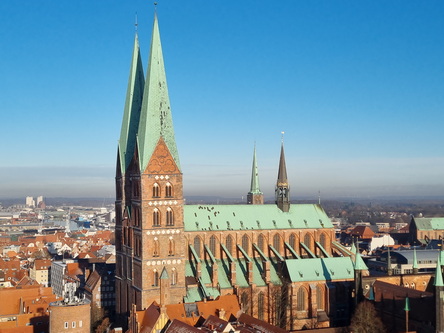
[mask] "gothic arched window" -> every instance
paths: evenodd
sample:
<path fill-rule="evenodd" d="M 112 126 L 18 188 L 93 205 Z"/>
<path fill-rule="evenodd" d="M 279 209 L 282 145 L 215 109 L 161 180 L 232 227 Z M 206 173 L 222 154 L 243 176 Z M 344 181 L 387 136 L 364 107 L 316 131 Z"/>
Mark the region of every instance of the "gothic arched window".
<path fill-rule="evenodd" d="M 281 240 L 279 234 L 275 234 L 273 238 L 273 247 L 279 252 L 281 251 L 280 246 L 281 248 Z"/>
<path fill-rule="evenodd" d="M 168 253 L 170 253 L 167 255 L 171 256 L 174 256 L 175 254 L 175 246 L 174 241 L 175 240 L 171 239 L 169 241 L 169 249 Z"/>
<path fill-rule="evenodd" d="M 263 252 L 264 252 L 264 249 L 265 241 L 264 237 L 261 233 L 258 237 L 258 244 L 257 244 L 259 249 Z"/>
<path fill-rule="evenodd" d="M 249 248 L 249 239 L 247 235 L 243 235 L 242 240 L 242 247 L 248 254 Z"/>
<path fill-rule="evenodd" d="M 154 269 L 153 278 L 153 286 L 158 286 L 159 284 L 159 274 L 156 269 L 155 271 Z"/>
<path fill-rule="evenodd" d="M 311 237 L 309 233 L 306 233 L 304 237 L 304 243 L 310 250 L 311 248 Z"/>
<path fill-rule="evenodd" d="M 156 182 L 153 186 L 153 197 L 155 198 L 159 198 L 160 196 L 160 187 Z"/>
<path fill-rule="evenodd" d="M 210 250 L 213 255 L 213 256 L 217 256 L 216 251 L 216 238 L 213 234 L 210 238 L 209 244 Z"/>
<path fill-rule="evenodd" d="M 226 239 L 226 243 L 225 245 L 229 253 L 232 254 L 233 245 L 233 241 L 231 236 L 229 234 Z"/>
<path fill-rule="evenodd" d="M 166 217 L 166 225 L 169 226 L 174 226 L 174 218 L 172 209 L 169 207 L 167 208 Z"/>
<path fill-rule="evenodd" d="M 153 226 L 160 226 L 160 213 L 158 209 L 156 207 L 153 211 Z"/>
<path fill-rule="evenodd" d="M 306 292 L 305 288 L 301 287 L 300 287 L 297 293 L 297 311 L 303 311 L 306 309 L 306 305 L 305 301 L 306 297 Z"/>
<path fill-rule="evenodd" d="M 248 292 L 243 292 L 241 296 L 241 306 L 244 313 L 248 313 L 249 309 L 249 304 L 248 299 L 249 301 L 249 297 L 247 293 Z"/>
<path fill-rule="evenodd" d="M 196 236 L 194 239 L 194 246 L 195 252 L 196 252 L 198 257 L 200 258 L 201 256 L 201 240 L 199 236 Z"/>
<path fill-rule="evenodd" d="M 165 189 L 165 197 L 169 198 L 173 196 L 172 189 L 172 185 L 169 183 L 167 183 Z"/>
<path fill-rule="evenodd" d="M 159 242 L 156 237 L 156 239 L 154 239 L 153 246 L 153 257 L 159 257 L 160 248 L 159 246 Z"/>
<path fill-rule="evenodd" d="M 324 310 L 324 298 L 323 287 L 319 285 L 317 285 L 316 288 L 316 293 L 317 309 L 320 310 Z"/>
<path fill-rule="evenodd" d="M 263 320 L 264 320 L 264 314 L 265 308 L 264 299 L 265 301 L 264 293 L 262 292 L 260 292 L 258 296 L 258 319 Z"/>
<path fill-rule="evenodd" d="M 320 244 L 325 250 L 326 246 L 326 237 L 324 233 L 323 232 L 320 236 Z"/>
<path fill-rule="evenodd" d="M 289 238 L 289 244 L 295 251 L 296 249 L 296 238 L 295 234 L 292 233 Z"/>
<path fill-rule="evenodd" d="M 172 268 L 171 279 L 171 285 L 176 285 L 177 283 L 177 272 L 175 268 Z"/>

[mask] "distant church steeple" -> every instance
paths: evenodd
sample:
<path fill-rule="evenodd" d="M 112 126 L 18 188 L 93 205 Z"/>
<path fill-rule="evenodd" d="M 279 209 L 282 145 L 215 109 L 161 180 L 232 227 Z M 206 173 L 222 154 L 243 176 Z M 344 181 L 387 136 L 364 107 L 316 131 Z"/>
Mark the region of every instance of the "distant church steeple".
<path fill-rule="evenodd" d="M 288 183 L 286 167 L 284 152 L 284 144 L 282 138 L 281 149 L 279 166 L 278 177 L 275 192 L 277 206 L 284 212 L 289 212 L 290 206 L 290 201 L 289 194 L 290 188 Z"/>
<path fill-rule="evenodd" d="M 256 156 L 256 146 L 254 146 L 253 162 L 252 169 L 251 183 L 250 190 L 247 196 L 247 203 L 250 204 L 263 204 L 264 202 L 263 194 L 260 189 L 259 182 L 259 178 L 257 165 Z"/>

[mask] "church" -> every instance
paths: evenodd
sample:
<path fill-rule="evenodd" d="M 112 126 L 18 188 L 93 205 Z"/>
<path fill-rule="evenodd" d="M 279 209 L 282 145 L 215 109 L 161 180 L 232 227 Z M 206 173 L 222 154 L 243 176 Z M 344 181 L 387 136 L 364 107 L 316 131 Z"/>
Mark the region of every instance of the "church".
<path fill-rule="evenodd" d="M 347 325 L 353 306 L 353 294 L 357 294 L 357 277 L 366 272 L 367 268 L 360 258 L 336 242 L 333 225 L 319 204 L 291 204 L 289 182 L 285 163 L 284 146 L 282 142 L 275 191 L 275 204 L 265 204 L 259 184 L 256 155 L 254 150 L 251 185 L 247 198 L 248 204 L 230 205 L 187 205 L 184 200 L 182 171 L 175 137 L 157 16 L 155 14 L 146 77 L 142 67 L 137 32 L 135 36 L 117 157 L 116 177 L 116 312 L 124 327 L 132 307 L 145 310 L 155 301 L 161 308 L 169 304 L 190 303 L 215 300 L 224 295 L 236 295 L 242 312 L 288 330 Z"/>

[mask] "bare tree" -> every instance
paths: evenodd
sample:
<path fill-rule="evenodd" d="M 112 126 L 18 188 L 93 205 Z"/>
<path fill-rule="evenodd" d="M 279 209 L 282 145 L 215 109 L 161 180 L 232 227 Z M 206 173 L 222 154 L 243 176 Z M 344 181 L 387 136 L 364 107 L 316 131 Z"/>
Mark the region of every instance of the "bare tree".
<path fill-rule="evenodd" d="M 351 320 L 350 332 L 357 333 L 387 333 L 386 329 L 381 319 L 378 315 L 373 303 L 367 301 L 363 301 L 357 305 L 355 312 Z"/>

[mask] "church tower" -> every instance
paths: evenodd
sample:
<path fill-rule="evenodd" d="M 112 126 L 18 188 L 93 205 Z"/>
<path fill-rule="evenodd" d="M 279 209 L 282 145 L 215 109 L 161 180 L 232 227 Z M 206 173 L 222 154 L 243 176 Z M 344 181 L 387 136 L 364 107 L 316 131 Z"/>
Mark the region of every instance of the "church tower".
<path fill-rule="evenodd" d="M 260 189 L 259 182 L 259 178 L 257 165 L 256 156 L 256 145 L 254 148 L 253 160 L 252 171 L 251 182 L 250 191 L 248 192 L 247 199 L 247 203 L 250 204 L 264 204 L 264 199 L 263 194 Z"/>
<path fill-rule="evenodd" d="M 282 141 L 281 148 L 278 176 L 275 192 L 276 202 L 277 206 L 284 212 L 289 212 L 290 206 L 290 201 L 289 194 L 290 188 L 288 183 L 286 167 L 284 151 L 284 145 Z"/>
<path fill-rule="evenodd" d="M 168 303 L 180 303 L 185 295 L 185 257 L 183 215 L 183 190 L 182 175 L 175 138 L 157 17 L 155 14 L 147 74 L 142 90 L 143 80 L 138 78 L 142 73 L 138 43 L 135 47 L 131 71 L 120 141 L 116 177 L 116 220 L 117 284 L 116 288 L 117 298 L 116 310 L 119 315 L 127 316 L 134 303 L 139 310 L 148 307 L 154 300 L 158 303 L 165 300 L 161 293 L 161 283 L 164 290 L 168 287 Z M 136 109 L 135 103 L 141 109 L 137 114 Z M 120 146 L 128 147 L 123 151 Z M 140 99 L 140 91 L 144 93 Z"/>

